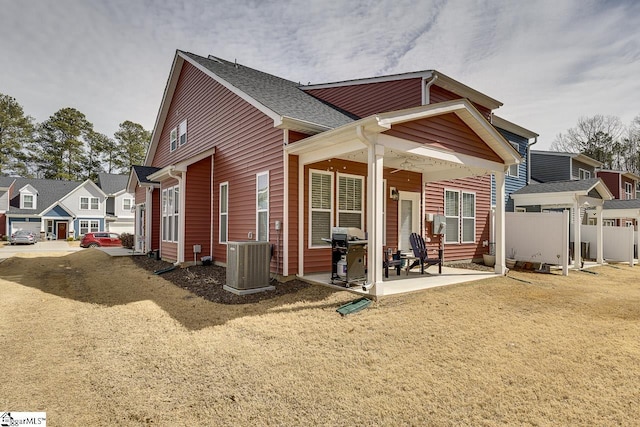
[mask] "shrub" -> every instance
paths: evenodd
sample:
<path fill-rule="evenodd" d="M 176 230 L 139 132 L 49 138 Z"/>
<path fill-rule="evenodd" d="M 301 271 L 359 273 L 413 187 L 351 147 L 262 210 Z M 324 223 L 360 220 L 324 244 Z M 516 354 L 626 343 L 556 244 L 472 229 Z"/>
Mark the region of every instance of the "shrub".
<path fill-rule="evenodd" d="M 131 249 L 134 247 L 134 237 L 132 234 L 128 233 L 123 233 L 120 235 L 120 239 L 123 247 Z"/>

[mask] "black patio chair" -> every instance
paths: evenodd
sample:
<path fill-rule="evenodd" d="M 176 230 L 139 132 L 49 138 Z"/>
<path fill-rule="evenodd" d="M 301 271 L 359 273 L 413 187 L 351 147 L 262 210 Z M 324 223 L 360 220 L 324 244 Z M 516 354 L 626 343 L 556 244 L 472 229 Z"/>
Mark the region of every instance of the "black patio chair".
<path fill-rule="evenodd" d="M 409 265 L 409 270 L 419 264 L 421 268 L 421 274 L 424 274 L 425 269 L 432 265 L 439 265 L 438 271 L 440 275 L 442 272 L 442 262 L 443 264 L 442 250 L 438 250 L 438 258 L 429 258 L 424 239 L 418 233 L 411 233 L 409 240 L 416 260 L 415 259 L 410 267 Z"/>

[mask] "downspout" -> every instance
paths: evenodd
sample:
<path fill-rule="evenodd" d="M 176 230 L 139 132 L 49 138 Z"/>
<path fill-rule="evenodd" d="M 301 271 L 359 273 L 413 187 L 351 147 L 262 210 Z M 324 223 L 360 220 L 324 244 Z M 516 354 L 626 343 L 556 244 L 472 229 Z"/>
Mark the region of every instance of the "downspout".
<path fill-rule="evenodd" d="M 533 142 L 527 145 L 527 178 L 526 185 L 530 185 L 531 181 L 531 164 L 530 159 L 531 161 L 531 154 L 530 156 L 531 151 L 531 147 L 537 143 L 537 137 L 535 137 Z"/>
<path fill-rule="evenodd" d="M 178 183 L 180 198 L 179 215 L 179 227 L 178 236 L 179 236 L 177 244 L 178 245 L 177 258 L 175 265 L 180 265 L 181 262 L 184 262 L 184 224 L 185 210 L 184 212 L 185 204 L 185 192 L 183 186 L 183 178 L 182 173 L 179 175 L 174 175 L 174 167 L 168 170 L 168 175 L 172 178 L 176 179 Z"/>
<path fill-rule="evenodd" d="M 425 85 L 426 78 L 423 78 L 423 86 L 424 90 L 422 98 L 422 105 L 426 105 L 430 104 L 430 87 L 435 83 L 438 78 L 438 74 L 433 74 L 433 76 Z"/>

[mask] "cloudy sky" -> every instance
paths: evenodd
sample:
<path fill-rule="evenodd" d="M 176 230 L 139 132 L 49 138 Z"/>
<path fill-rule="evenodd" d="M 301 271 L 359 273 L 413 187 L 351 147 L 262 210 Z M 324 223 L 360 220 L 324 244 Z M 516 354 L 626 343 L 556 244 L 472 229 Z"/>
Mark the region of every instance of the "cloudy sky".
<path fill-rule="evenodd" d="M 85 114 L 98 131 L 112 136 L 121 121 L 132 120 L 152 130 L 176 48 L 202 55 L 215 55 L 295 81 L 317 83 L 430 69 L 437 70 L 504 103 L 495 113 L 540 134 L 538 148 L 548 148 L 557 134 L 575 125 L 579 116 L 616 115 L 627 125 L 640 111 L 640 1 L 549 0 L 533 1 L 359 0 L 299 0 L 281 1 L 259 0 L 0 0 L 0 93 L 12 95 L 36 121 L 43 121 L 62 107 L 75 107 Z"/>

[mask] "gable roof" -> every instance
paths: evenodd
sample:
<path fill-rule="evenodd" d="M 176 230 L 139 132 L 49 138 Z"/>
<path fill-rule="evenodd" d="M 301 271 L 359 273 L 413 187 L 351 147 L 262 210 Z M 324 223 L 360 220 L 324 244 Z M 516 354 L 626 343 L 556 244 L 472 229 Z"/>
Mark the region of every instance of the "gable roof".
<path fill-rule="evenodd" d="M 98 176 L 97 185 L 108 195 L 113 195 L 122 191 L 126 189 L 128 180 L 128 175 L 113 174 L 105 173 L 99 173 Z"/>
<path fill-rule="evenodd" d="M 601 168 L 603 165 L 603 163 L 597 160 L 585 155 L 581 153 L 563 152 L 548 151 L 536 150 L 531 150 L 531 154 L 542 155 L 557 156 L 568 157 L 597 168 Z"/>
<path fill-rule="evenodd" d="M 536 138 L 540 135 L 527 129 L 507 120 L 496 115 L 491 115 L 491 123 L 493 126 L 528 139 Z"/>
<path fill-rule="evenodd" d="M 605 201 L 603 208 L 607 210 L 618 209 L 640 209 L 640 199 L 630 199 L 624 200 L 614 199 Z"/>
<path fill-rule="evenodd" d="M 296 130 L 313 134 L 337 127 L 353 121 L 353 119 L 301 90 L 297 83 L 219 58 L 212 56 L 206 58 L 192 53 L 178 50 L 176 52 L 154 127 L 150 145 L 145 158 L 145 165 L 150 165 L 155 153 L 165 119 L 183 66 L 186 61 L 272 119 L 275 127 Z"/>
<path fill-rule="evenodd" d="M 131 172 L 128 178 L 127 186 L 126 187 L 128 192 L 135 193 L 136 181 L 142 186 L 159 186 L 160 182 L 153 181 L 148 179 L 148 176 L 160 170 L 160 168 L 147 166 L 133 165 L 131 168 Z"/>
<path fill-rule="evenodd" d="M 18 178 L 13 178 L 16 183 L 16 188 L 21 188 L 26 185 L 30 185 L 38 191 L 38 196 L 36 199 L 36 209 L 20 209 L 20 193 L 16 191 L 10 203 L 8 214 L 18 214 L 37 215 L 47 210 L 53 205 L 65 197 L 72 192 L 82 184 L 81 182 L 73 181 L 42 179 Z"/>
<path fill-rule="evenodd" d="M 599 184 L 603 182 L 598 178 L 590 178 L 592 179 L 575 180 L 557 181 L 535 184 L 525 186 L 512 193 L 512 195 L 535 194 L 552 193 L 583 192 L 586 194 Z"/>

